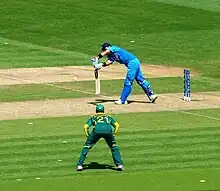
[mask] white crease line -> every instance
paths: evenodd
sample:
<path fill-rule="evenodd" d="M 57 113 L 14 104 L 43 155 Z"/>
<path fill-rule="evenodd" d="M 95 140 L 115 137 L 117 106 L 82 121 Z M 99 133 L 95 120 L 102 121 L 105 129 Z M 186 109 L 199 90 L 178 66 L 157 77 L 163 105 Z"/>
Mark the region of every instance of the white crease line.
<path fill-rule="evenodd" d="M 217 120 L 219 120 L 220 122 L 220 118 L 218 118 L 211 116 L 204 115 L 190 112 L 186 111 L 180 111 L 182 110 L 178 111 L 185 114 L 188 114 L 198 116 L 207 118 Z"/>
<path fill-rule="evenodd" d="M 83 93 L 89 94 L 91 95 L 95 95 L 95 93 L 79 90 L 72 88 L 60 86 L 52 84 L 44 83 L 37 83 L 37 81 L 35 81 L 23 79 L 18 78 L 9 76 L 2 75 L 0 75 L 4 77 L 13 79 L 21 81 L 25 81 L 30 82 L 36 84 L 36 83 L 39 84 L 47 86 L 55 87 L 57 88 L 69 90 L 73 91 L 77 91 Z M 178 112 L 182 113 L 187 114 L 203 117 L 216 120 L 220 120 L 220 118 L 217 118 L 212 116 L 202 115 L 190 112 L 180 110 L 176 110 L 171 108 L 167 108 L 159 106 L 157 106 L 167 111 L 171 111 Z M 98 96 L 101 97 L 105 97 L 103 98 L 113 99 L 113 97 L 101 95 Z M 209 104 L 205 104 L 203 105 L 207 105 L 216 108 L 214 107 L 218 108 L 217 106 L 213 106 Z M 198 104 L 202 105 L 202 104 L 197 102 Z M 173 96 L 173 98 L 177 98 L 175 97 Z M 171 95 L 170 97 L 172 97 Z"/>
<path fill-rule="evenodd" d="M 219 120 L 220 122 L 220 118 L 218 118 L 211 116 L 199 114 L 186 111 L 173 109 L 172 108 L 168 108 L 168 109 L 164 107 L 159 106 L 159 107 L 167 110 L 168 111 L 178 112 L 190 115 L 196 115 L 194 116 L 204 117 L 210 119 Z M 194 110 L 205 109 L 203 108 L 198 108 L 200 109 L 196 109 Z"/>
<path fill-rule="evenodd" d="M 205 103 L 201 103 L 200 101 L 192 100 L 188 103 L 192 102 L 196 102 L 198 104 L 196 105 L 205 106 L 209 106 L 213 108 L 220 108 L 217 106 Z M 177 98 L 177 97 L 170 95 L 169 96 L 170 97 Z M 167 96 L 168 95 L 162 95 L 161 97 L 165 96 L 166 98 Z M 196 93 L 200 93 L 199 92 L 195 92 L 195 94 L 196 96 Z M 213 95 L 217 97 L 219 96 Z M 185 102 L 185 101 L 184 100 L 184 102 Z"/>
<path fill-rule="evenodd" d="M 218 118 L 211 116 L 205 115 L 194 113 L 188 111 L 178 110 L 172 108 L 168 108 L 167 110 L 174 111 L 175 113 L 175 111 L 186 114 L 193 115 L 201 117 L 204 117 L 209 119 L 220 120 L 220 118 Z M 219 107 L 209 104 L 201 103 L 197 101 L 192 101 L 195 102 L 199 105 L 202 106 L 202 105 L 207 106 L 209 106 L 213 108 L 219 108 Z M 177 97 L 171 96 L 169 94 L 169 98 L 170 97 L 176 98 Z M 165 109 L 167 108 L 162 107 L 161 108 Z"/>

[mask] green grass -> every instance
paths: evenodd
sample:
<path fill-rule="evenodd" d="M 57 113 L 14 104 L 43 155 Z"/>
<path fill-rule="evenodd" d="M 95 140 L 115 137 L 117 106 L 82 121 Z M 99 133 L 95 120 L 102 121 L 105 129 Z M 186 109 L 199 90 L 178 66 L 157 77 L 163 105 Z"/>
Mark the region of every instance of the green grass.
<path fill-rule="evenodd" d="M 200 190 L 203 191 L 207 190 L 212 191 L 219 191 L 219 187 L 218 174 L 220 171 L 219 169 L 212 170 L 208 169 L 206 170 L 188 170 L 176 172 L 163 172 L 135 173 L 125 177 L 122 172 L 122 175 L 102 176 L 89 176 L 79 176 L 71 178 L 65 178 L 54 181 L 55 180 L 34 180 L 28 181 L 4 183 L 0 187 L 5 190 L 12 190 L 21 191 L 28 190 L 55 191 L 59 191 L 64 189 L 69 191 L 73 188 L 79 190 L 85 190 L 98 191 L 105 190 L 109 191 L 113 190 L 117 191 L 126 190 L 131 191 L 137 189 L 137 184 L 139 190 L 143 190 L 166 191 L 164 190 L 177 191 L 175 190 L 181 191 L 185 190 L 190 191 Z M 207 183 L 200 183 L 200 178 L 206 179 Z M 135 185 L 130 183 L 135 182 Z"/>
<path fill-rule="evenodd" d="M 190 0 L 166 0 L 165 4 L 166 3 L 167 3 L 183 6 L 197 8 L 211 11 L 215 11 L 220 12 L 220 5 L 218 0 L 208 0 L 210 1 L 204 0 L 192 0 L 194 1 Z M 164 4 L 164 0 L 155 0 L 153 1 L 163 2 Z"/>
<path fill-rule="evenodd" d="M 148 79 L 152 86 L 155 93 L 179 93 L 183 92 L 183 78 L 181 77 L 166 77 L 164 78 L 150 78 Z M 202 77 L 195 77 L 191 78 L 191 92 L 212 91 L 219 91 L 220 89 L 220 81 L 212 78 Z M 101 80 L 101 91 L 103 95 L 118 95 L 120 94 L 123 87 L 124 81 L 125 80 Z M 65 86 L 69 87 L 73 87 L 79 89 L 83 91 L 84 90 L 92 92 L 94 91 L 94 82 L 92 81 L 83 81 L 85 82 L 62 83 L 66 85 Z M 132 94 L 143 94 L 143 91 L 139 85 L 138 86 L 136 82 L 134 82 L 133 87 Z"/>
<path fill-rule="evenodd" d="M 113 115 L 121 124 L 120 132 L 117 137 L 118 144 L 120 148 L 126 169 L 124 172 L 120 173 L 110 170 L 104 169 L 93 169 L 87 170 L 82 173 L 75 173 L 75 166 L 85 139 L 83 132 L 82 127 L 88 116 L 77 117 L 55 118 L 22 120 L 4 121 L 0 121 L 0 137 L 1 161 L 0 166 L 1 188 L 5 190 L 29 190 L 32 184 L 32 190 L 69 190 L 73 185 L 75 189 L 85 190 L 89 185 L 93 185 L 92 190 L 133 190 L 136 185 L 139 185 L 140 190 L 145 190 L 146 186 L 150 190 L 168 190 L 172 191 L 181 190 L 194 190 L 219 189 L 218 175 L 220 171 L 220 164 L 219 160 L 220 154 L 219 145 L 220 125 L 220 121 L 178 112 L 157 112 L 155 113 L 134 113 L 117 115 Z M 112 165 L 112 160 L 108 149 L 105 145 L 103 141 L 100 141 L 89 154 L 86 163 L 95 162 Z M 192 110 L 191 112 L 208 116 L 213 116 L 220 119 L 220 109 L 210 109 L 208 110 Z M 205 179 L 207 183 L 200 183 L 200 179 Z M 38 176 L 42 180 L 35 180 Z M 67 144 L 62 142 L 67 140 Z M 16 181 L 16 179 L 21 179 L 21 181 Z M 28 124 L 31 121 L 33 125 Z M 61 158 L 62 162 L 58 162 Z"/>
<path fill-rule="evenodd" d="M 207 110 L 195 110 L 184 112 L 133 113 L 113 115 L 120 122 L 121 126 L 117 139 L 125 165 L 125 171 L 121 173 L 106 169 L 90 169 L 80 173 L 75 173 L 75 166 L 85 139 L 82 127 L 88 116 L 20 120 L 0 121 L 0 184 L 1 190 L 13 191 L 38 190 L 52 191 L 59 190 L 121 190 L 132 191 L 136 189 L 140 190 L 177 191 L 215 191 L 220 190 L 219 176 L 220 170 L 220 109 L 211 109 Z M 203 75 L 192 78 L 192 92 L 209 91 L 220 91 L 220 85 L 220 50 L 219 46 L 220 36 L 220 3 L 216 0 L 168 0 L 164 1 L 158 0 L 133 1 L 129 0 L 120 1 L 83 0 L 52 0 L 48 1 L 42 0 L 33 1 L 17 0 L 0 0 L 0 68 L 36 67 L 78 65 L 88 65 L 91 56 L 99 52 L 100 44 L 106 41 L 123 47 L 131 51 L 139 57 L 143 63 L 181 66 L 199 71 Z M 56 83 L 50 86 L 39 84 L 0 86 L 0 102 L 65 98 L 73 98 L 86 97 L 92 95 L 80 91 L 94 92 L 94 81 L 86 82 Z M 149 79 L 156 93 L 182 92 L 184 79 L 176 77 L 171 78 L 153 78 Z M 100 141 L 89 154 L 86 163 L 97 162 L 101 164 L 113 165 L 110 152 L 102 140 Z M 101 81 L 101 88 L 102 94 L 111 96 L 120 94 L 123 86 L 123 80 L 113 80 L 109 81 Z M 143 94 L 142 89 L 135 84 L 132 94 Z M 200 184 L 201 178 L 207 181 Z M 59 89 L 53 85 L 63 86 Z M 36 181 L 37 176 L 42 179 Z M 188 112 L 199 114 L 193 115 Z"/>
<path fill-rule="evenodd" d="M 36 100 L 52 99 L 65 98 L 75 98 L 95 96 L 95 90 L 94 81 L 83 81 L 79 82 L 56 83 L 51 86 L 40 84 L 19 85 L 5 86 L 0 86 L 0 102 L 13 101 Z M 166 78 L 150 78 L 149 80 L 153 87 L 155 92 L 159 94 L 164 93 L 179 93 L 183 91 L 183 79 L 180 77 L 168 77 Z M 191 83 L 192 92 L 213 91 L 220 91 L 220 83 L 214 79 L 210 78 L 200 77 L 193 77 Z M 101 83 L 101 94 L 107 96 L 120 95 L 121 91 L 123 87 L 123 80 L 102 80 Z M 132 94 L 143 94 L 143 90 L 135 82 Z"/>
<path fill-rule="evenodd" d="M 28 67 L 74 65 L 89 64 L 90 55 L 97 55 L 101 42 L 108 41 L 114 44 L 119 45 L 133 52 L 140 57 L 143 63 L 149 63 L 171 65 L 194 68 L 200 71 L 204 75 L 212 77 L 219 78 L 220 69 L 219 65 L 220 55 L 219 41 L 220 37 L 220 14 L 218 1 L 212 0 L 211 3 L 206 1 L 172 0 L 166 1 L 167 3 L 149 0 L 143 1 L 137 1 L 125 0 L 120 3 L 120 11 L 115 11 L 115 7 L 119 6 L 117 0 L 109 1 L 104 3 L 100 0 L 95 1 L 87 0 L 82 4 L 80 0 L 66 1 L 53 0 L 48 2 L 44 0 L 33 1 L 29 2 L 13 0 L 1 0 L 0 5 L 1 9 L 0 14 L 0 51 L 0 68 L 19 67 Z M 17 50 L 16 45 L 20 49 L 30 49 L 19 55 L 13 53 L 10 49 Z M 129 43 L 132 39 L 136 43 Z M 9 42 L 9 46 L 3 43 Z"/>
<path fill-rule="evenodd" d="M 67 51 L 54 48 L 46 47 L 41 46 L 28 43 L 24 43 L 11 40 L 7 40 L 0 37 L 0 41 L 2 42 L 0 45 L 0 68 L 6 68 L 29 67 L 44 67 L 55 66 L 78 65 L 82 65 L 86 62 L 84 61 L 90 59 L 91 57 L 85 54 L 81 53 Z M 7 43 L 9 44 L 4 44 Z"/>
<path fill-rule="evenodd" d="M 74 98 L 87 97 L 91 96 L 90 94 L 86 94 L 81 92 L 72 90 L 67 88 L 66 90 L 64 86 L 61 86 L 64 88 L 62 88 L 51 86 L 40 84 L 29 84 L 27 85 L 22 85 L 4 86 L 0 86 L 0 94 L 1 94 L 0 98 L 0 102 L 15 101 L 35 100 L 55 99 L 64 98 Z"/>

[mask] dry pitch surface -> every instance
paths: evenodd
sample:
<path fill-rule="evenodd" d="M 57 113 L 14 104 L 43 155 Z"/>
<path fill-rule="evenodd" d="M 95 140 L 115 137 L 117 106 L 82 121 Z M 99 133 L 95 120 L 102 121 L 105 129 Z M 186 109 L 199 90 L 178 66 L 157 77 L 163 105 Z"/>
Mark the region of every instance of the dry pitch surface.
<path fill-rule="evenodd" d="M 186 102 L 182 100 L 182 93 L 174 94 L 164 94 L 160 95 L 155 105 L 148 103 L 148 100 L 144 94 L 140 95 L 133 95 L 129 97 L 130 104 L 126 105 L 116 105 L 112 102 L 118 99 L 118 97 L 95 96 L 90 98 L 72 99 L 43 100 L 37 101 L 13 102 L 8 103 L 4 102 L 0 102 L 0 120 L 6 120 L 26 118 L 34 118 L 83 115 L 89 115 L 94 113 L 94 103 L 104 103 L 109 113 L 141 112 L 175 111 L 183 112 L 194 115 L 195 114 L 185 111 L 179 111 L 182 110 L 209 108 L 220 108 L 220 92 L 210 92 L 202 93 L 198 93 L 192 94 L 192 102 Z M 48 68 L 6 69 L 0 70 L 0 85 L 29 84 L 39 83 L 47 85 L 48 83 L 55 82 L 64 82 L 77 81 L 92 80 L 94 79 L 93 72 L 93 68 L 84 66 L 75 66 L 71 67 L 52 67 Z M 142 65 L 142 69 L 145 76 L 150 77 L 168 77 L 183 76 L 183 68 L 178 68 L 149 65 Z M 105 68 L 101 71 L 101 79 L 105 80 L 114 79 L 123 79 L 126 74 L 126 67 L 118 65 L 116 66 L 112 66 Z"/>

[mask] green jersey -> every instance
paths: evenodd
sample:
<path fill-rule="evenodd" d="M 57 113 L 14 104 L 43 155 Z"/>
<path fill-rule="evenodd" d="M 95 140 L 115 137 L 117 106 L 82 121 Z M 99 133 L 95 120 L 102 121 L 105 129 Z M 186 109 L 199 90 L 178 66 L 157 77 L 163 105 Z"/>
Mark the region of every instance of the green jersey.
<path fill-rule="evenodd" d="M 117 133 L 119 128 L 119 124 L 116 122 L 114 118 L 109 115 L 107 115 L 103 113 L 99 113 L 95 115 L 94 115 L 89 118 L 84 126 L 85 132 L 88 137 L 88 132 L 90 127 L 93 126 L 93 130 L 92 131 L 98 134 L 107 134 L 112 133 L 116 134 Z"/>

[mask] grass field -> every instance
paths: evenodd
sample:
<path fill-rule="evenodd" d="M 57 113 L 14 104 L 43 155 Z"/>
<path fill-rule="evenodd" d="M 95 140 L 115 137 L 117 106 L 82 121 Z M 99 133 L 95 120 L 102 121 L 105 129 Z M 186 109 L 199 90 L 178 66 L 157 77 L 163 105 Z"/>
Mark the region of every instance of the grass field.
<path fill-rule="evenodd" d="M 113 177 L 119 180 L 108 189 L 121 189 L 132 190 L 135 184 L 139 183 L 142 189 L 146 184 L 149 190 L 166 188 L 170 190 L 181 189 L 190 189 L 218 188 L 219 184 L 218 178 L 218 174 L 220 170 L 219 129 L 220 121 L 213 120 L 175 112 L 158 112 L 160 113 L 139 114 L 133 113 L 126 115 L 114 115 L 121 123 L 121 131 L 117 138 L 127 170 L 121 174 L 112 170 L 103 170 L 105 164 L 113 165 L 108 148 L 101 141 L 89 154 L 86 162 L 89 164 L 96 161 L 99 165 L 90 165 L 90 168 L 102 168 L 86 170 L 82 175 L 75 172 L 75 166 L 85 138 L 82 134 L 82 126 L 87 117 L 44 119 L 31 119 L 32 125 L 29 124 L 30 120 L 5 121 L 0 122 L 1 130 L 1 151 L 2 160 L 1 158 L 0 172 L 2 179 L 10 182 L 3 184 L 6 188 L 16 186 L 22 190 L 29 187 L 27 184 L 42 184 L 42 190 L 51 190 L 57 186 L 69 191 L 71 185 L 78 189 L 88 188 L 88 185 L 82 185 L 84 181 L 93 184 L 94 188 L 102 188 L 109 184 Z M 220 109 L 214 110 L 206 110 L 206 115 L 214 116 L 220 118 Z M 48 187 L 48 183 L 53 185 L 49 188 L 43 186 L 44 182 Z M 195 110 L 190 112 L 199 113 L 204 111 Z M 208 182 L 203 184 L 199 181 L 204 179 Z M 62 178 L 57 182 L 53 183 L 53 181 Z M 41 178 L 38 183 L 35 179 Z M 17 179 L 21 179 L 21 182 L 16 182 Z M 129 179 L 134 180 L 129 183 Z M 174 178 L 174 182 L 170 181 Z M 160 182 L 157 186 L 157 181 Z"/>
<path fill-rule="evenodd" d="M 125 165 L 125 172 L 118 172 L 111 169 L 113 164 L 110 152 L 104 142 L 100 141 L 89 154 L 86 163 L 89 168 L 81 173 L 76 173 L 75 169 L 77 161 L 85 139 L 82 127 L 88 116 L 41 118 L 6 120 L 0 120 L 0 189 L 8 191 L 21 191 L 38 190 L 49 191 L 72 190 L 110 190 L 131 191 L 135 189 L 154 191 L 220 191 L 219 179 L 220 167 L 220 109 L 216 105 L 216 109 L 202 109 L 185 111 L 179 110 L 163 112 L 112 114 L 122 125 L 117 139 Z M 220 5 L 218 0 L 154 0 L 134 1 L 128 0 L 120 1 L 83 0 L 49 0 L 0 0 L 0 69 L 65 66 L 80 65 L 89 65 L 90 58 L 98 53 L 102 43 L 107 41 L 113 44 L 119 45 L 131 51 L 139 57 L 143 64 L 150 64 L 182 67 L 191 69 L 201 75 L 193 76 L 191 87 L 194 92 L 220 91 Z M 68 98 L 82 98 L 94 96 L 94 81 L 81 81 L 71 82 L 40 84 L 0 85 L 0 104 L 6 102 Z M 182 92 L 183 82 L 182 77 L 163 77 L 159 78 L 148 78 L 158 94 Z M 120 96 L 123 80 L 104 80 L 102 84 L 102 94 L 106 96 Z M 142 94 L 142 89 L 135 84 L 132 94 Z"/>
<path fill-rule="evenodd" d="M 64 98 L 72 98 L 89 97 L 94 96 L 95 91 L 94 88 L 94 81 L 81 81 L 77 82 L 55 83 L 48 84 L 41 84 L 16 85 L 10 86 L 0 86 L 0 95 L 1 93 L 0 101 L 14 101 L 37 100 L 53 99 Z M 181 92 L 183 87 L 182 83 L 183 79 L 180 77 L 168 77 L 166 78 L 150 78 L 149 80 L 154 88 L 155 92 L 159 94 L 164 93 L 176 93 Z M 220 91 L 220 82 L 215 79 L 202 77 L 196 77 L 191 80 L 191 85 L 194 93 L 195 92 L 216 91 Z M 101 80 L 102 91 L 102 95 L 111 96 L 120 94 L 123 84 L 123 80 Z M 143 90 L 134 82 L 134 87 L 132 93 L 134 95 L 143 93 Z M 164 84 L 169 84 L 169 86 L 165 86 Z"/>
<path fill-rule="evenodd" d="M 1 68 L 13 67 L 50 66 L 58 65 L 87 64 L 91 55 L 96 55 L 102 42 L 107 41 L 124 47 L 132 51 L 140 57 L 143 63 L 147 63 L 175 65 L 186 67 L 192 67 L 199 70 L 204 74 L 214 77 L 219 77 L 219 58 L 220 52 L 219 48 L 220 28 L 219 22 L 220 18 L 219 6 L 218 1 L 212 1 L 211 5 L 207 5 L 206 1 L 194 1 L 194 5 L 190 0 L 179 1 L 175 0 L 167 3 L 154 1 L 135 1 L 126 0 L 120 3 L 120 11 L 114 11 L 118 1 L 112 1 L 103 3 L 99 0 L 95 2 L 95 8 L 93 1 L 85 0 L 83 6 L 79 0 L 70 1 L 68 0 L 63 1 L 53 0 L 47 3 L 45 0 L 29 1 L 2 0 L 0 4 L 1 10 L 0 14 L 1 42 L 0 48 L 6 50 L 1 57 Z M 14 46 L 18 46 L 16 52 L 10 51 Z M 28 62 L 24 62 L 25 57 L 29 57 Z M 103 21 L 103 14 L 108 19 Z M 136 43 L 129 43 L 132 39 Z M 5 42 L 10 43 L 5 46 Z M 18 51 L 23 52 L 18 55 Z M 212 11 L 210 7 L 214 7 Z M 109 30 L 109 26 L 113 27 Z M 115 19 L 116 17 L 120 22 Z"/>

